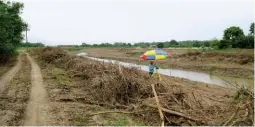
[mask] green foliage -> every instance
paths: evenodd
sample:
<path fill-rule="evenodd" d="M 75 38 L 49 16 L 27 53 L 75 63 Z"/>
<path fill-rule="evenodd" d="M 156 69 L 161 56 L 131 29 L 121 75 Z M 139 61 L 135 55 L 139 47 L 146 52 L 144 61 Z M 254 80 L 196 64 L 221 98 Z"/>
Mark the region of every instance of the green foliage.
<path fill-rule="evenodd" d="M 210 47 L 210 45 L 209 41 L 205 41 L 204 44 L 205 47 Z"/>
<path fill-rule="evenodd" d="M 231 46 L 231 41 L 227 40 L 221 40 L 218 45 L 219 50 L 220 49 L 224 49 L 232 47 Z"/>
<path fill-rule="evenodd" d="M 246 99 L 254 100 L 254 93 L 247 88 L 246 88 L 243 86 L 239 88 L 236 93 L 234 97 L 235 100 L 248 100 Z"/>
<path fill-rule="evenodd" d="M 110 121 L 108 124 L 108 125 L 113 126 L 123 126 L 127 125 L 127 119 L 125 117 L 121 117 L 116 121 Z"/>
<path fill-rule="evenodd" d="M 44 47 L 44 44 L 40 43 L 41 42 L 33 43 L 28 42 L 26 43 L 22 43 L 21 42 L 20 47 Z"/>
<path fill-rule="evenodd" d="M 234 40 L 238 40 L 243 39 L 244 35 L 243 30 L 239 27 L 233 26 L 229 28 L 227 28 L 224 32 L 223 39 L 225 40 L 229 40 L 233 41 Z"/>
<path fill-rule="evenodd" d="M 229 48 L 254 48 L 254 23 L 252 23 L 250 27 L 250 34 L 247 36 L 245 36 L 241 28 L 234 26 L 231 27 L 226 29 L 224 32 L 223 38 L 218 45 L 219 50 L 220 49 Z"/>
<path fill-rule="evenodd" d="M 82 45 L 80 46 L 85 47 L 132 47 L 132 44 L 130 43 L 116 42 L 114 44 L 108 43 L 95 44 L 91 45 L 90 44 L 82 43 Z"/>
<path fill-rule="evenodd" d="M 218 49 L 219 47 L 218 46 L 220 42 L 217 38 L 213 38 L 215 39 L 209 40 L 210 47 L 215 48 L 213 49 Z"/>
<path fill-rule="evenodd" d="M 178 42 L 176 40 L 172 40 L 168 43 L 170 43 L 170 46 L 178 45 Z"/>
<path fill-rule="evenodd" d="M 193 47 L 201 47 L 203 45 L 199 42 L 195 42 L 194 44 L 193 42 Z"/>
<path fill-rule="evenodd" d="M 20 15 L 24 5 L 22 3 L 16 2 L 6 2 L 0 1 L 0 57 L 4 56 L 8 56 L 14 54 L 15 54 L 16 50 L 20 43 L 23 38 L 22 35 L 22 31 L 26 30 L 25 29 L 25 24 L 21 18 Z M 1 57 L 0 60 L 2 59 Z"/>
<path fill-rule="evenodd" d="M 254 35 L 254 23 L 255 22 L 251 23 L 250 28 L 249 32 L 250 30 L 250 34 Z"/>
<path fill-rule="evenodd" d="M 158 43 L 157 46 L 159 48 L 164 48 L 164 43 Z"/>

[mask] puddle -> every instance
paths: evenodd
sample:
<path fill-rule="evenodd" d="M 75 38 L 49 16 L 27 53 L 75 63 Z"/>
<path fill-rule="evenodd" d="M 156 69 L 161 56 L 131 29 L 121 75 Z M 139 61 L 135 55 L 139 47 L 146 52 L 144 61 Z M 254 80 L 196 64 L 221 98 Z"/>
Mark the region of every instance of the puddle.
<path fill-rule="evenodd" d="M 234 84 L 244 85 L 245 86 L 252 89 L 254 88 L 254 80 L 252 79 L 239 78 L 227 76 L 222 76 L 212 75 L 204 73 L 189 71 L 182 70 L 178 69 L 160 69 L 159 72 L 160 74 L 170 76 L 182 78 L 187 79 L 194 81 L 205 82 L 203 83 L 213 84 L 225 87 L 231 87 L 231 85 L 229 85 L 229 83 Z M 144 65 L 139 65 L 132 63 L 123 62 L 116 60 L 103 59 L 91 57 L 85 55 L 81 55 L 81 53 L 78 54 L 78 56 L 81 56 L 94 60 L 109 63 L 117 64 L 121 65 L 125 67 L 135 67 L 144 71 L 148 72 L 148 66 Z"/>

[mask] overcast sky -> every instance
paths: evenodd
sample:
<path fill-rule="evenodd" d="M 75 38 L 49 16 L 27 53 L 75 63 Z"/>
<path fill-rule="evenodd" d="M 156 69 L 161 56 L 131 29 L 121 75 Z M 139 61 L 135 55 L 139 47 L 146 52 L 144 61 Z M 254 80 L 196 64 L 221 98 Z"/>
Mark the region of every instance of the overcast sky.
<path fill-rule="evenodd" d="M 249 30 L 250 23 L 253 22 L 254 8 L 254 4 L 253 0 L 18 0 L 23 2 L 25 6 L 23 12 L 22 16 L 25 21 L 29 23 L 30 27 L 30 31 L 28 33 L 28 38 L 30 42 L 35 42 L 40 41 L 47 45 L 70 44 L 80 44 L 84 42 L 88 43 L 115 42 L 167 41 L 173 39 L 178 41 L 183 40 L 207 40 L 215 37 L 221 40 L 224 29 L 234 25 L 241 27 L 246 35 Z"/>

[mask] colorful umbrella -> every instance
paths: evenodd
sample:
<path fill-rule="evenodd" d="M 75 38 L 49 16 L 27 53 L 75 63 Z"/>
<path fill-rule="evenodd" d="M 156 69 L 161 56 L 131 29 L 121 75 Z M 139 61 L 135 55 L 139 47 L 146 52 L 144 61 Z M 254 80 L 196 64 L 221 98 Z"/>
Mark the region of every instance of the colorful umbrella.
<path fill-rule="evenodd" d="M 146 52 L 141 56 L 140 56 L 142 60 L 160 60 L 168 58 L 170 55 L 171 57 L 171 54 L 159 49 L 154 49 L 156 50 L 150 50 Z"/>

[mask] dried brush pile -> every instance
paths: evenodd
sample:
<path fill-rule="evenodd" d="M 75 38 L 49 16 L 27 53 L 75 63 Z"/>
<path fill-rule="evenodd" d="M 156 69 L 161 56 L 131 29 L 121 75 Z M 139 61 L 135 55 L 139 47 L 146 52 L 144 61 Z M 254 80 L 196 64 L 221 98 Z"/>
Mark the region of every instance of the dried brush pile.
<path fill-rule="evenodd" d="M 95 61 L 74 56 L 70 56 L 60 48 L 45 47 L 47 48 L 39 48 L 34 50 L 33 53 L 38 55 L 39 59 L 40 59 L 48 63 L 53 63 L 71 71 L 72 76 L 79 77 L 87 82 L 83 84 L 87 87 L 91 89 L 91 93 L 95 99 L 99 101 L 104 102 L 115 104 L 115 103 L 124 104 L 134 103 L 141 99 L 147 98 L 153 96 L 150 84 L 154 83 L 156 82 L 145 80 L 146 76 L 135 68 L 126 68 L 122 67 L 112 64 L 105 64 L 101 62 L 95 62 Z M 163 92 L 165 88 L 162 88 L 157 90 Z"/>

